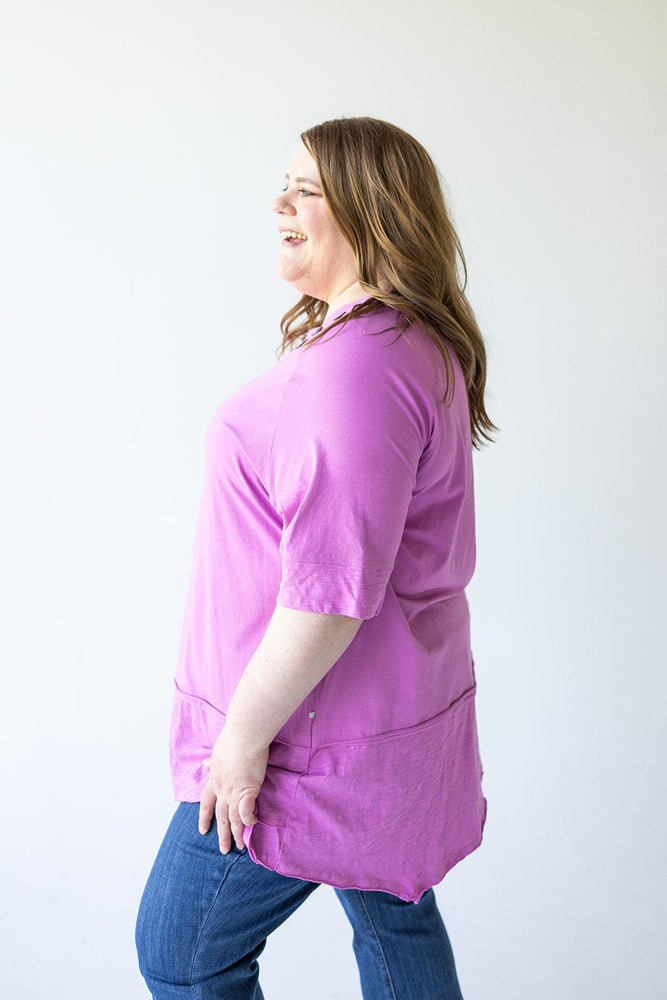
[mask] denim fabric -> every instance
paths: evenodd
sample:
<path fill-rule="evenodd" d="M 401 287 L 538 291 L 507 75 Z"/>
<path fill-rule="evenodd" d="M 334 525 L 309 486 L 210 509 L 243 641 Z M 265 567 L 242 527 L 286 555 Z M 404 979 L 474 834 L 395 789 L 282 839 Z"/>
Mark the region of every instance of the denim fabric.
<path fill-rule="evenodd" d="M 215 822 L 206 836 L 197 831 L 199 803 L 181 803 L 175 812 L 148 879 L 140 905 L 136 930 L 136 939 L 140 969 L 155 1000 L 263 1000 L 257 959 L 266 945 L 267 936 L 305 901 L 320 883 L 283 876 L 254 862 L 246 851 L 235 847 L 226 855 L 220 854 Z M 353 950 L 357 961 L 364 1000 L 462 1000 L 448 937 L 431 888 L 415 904 L 381 891 L 335 889 L 353 928 Z M 324 982 L 313 995 L 325 997 Z"/>

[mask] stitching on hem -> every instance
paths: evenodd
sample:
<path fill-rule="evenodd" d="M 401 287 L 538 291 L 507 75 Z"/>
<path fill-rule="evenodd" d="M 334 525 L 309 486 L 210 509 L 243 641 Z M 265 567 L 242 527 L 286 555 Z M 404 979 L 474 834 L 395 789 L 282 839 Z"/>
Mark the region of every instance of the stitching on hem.
<path fill-rule="evenodd" d="M 373 570 L 367 568 L 356 563 L 343 563 L 313 560 L 308 560 L 286 559 L 283 564 L 288 568 L 292 566 L 324 566 L 336 569 L 350 569 L 356 571 L 360 576 L 366 573 L 369 575 L 373 574 L 379 579 L 383 578 L 386 573 L 387 569 L 393 569 L 393 562 L 391 565 L 387 562 L 384 568 Z"/>

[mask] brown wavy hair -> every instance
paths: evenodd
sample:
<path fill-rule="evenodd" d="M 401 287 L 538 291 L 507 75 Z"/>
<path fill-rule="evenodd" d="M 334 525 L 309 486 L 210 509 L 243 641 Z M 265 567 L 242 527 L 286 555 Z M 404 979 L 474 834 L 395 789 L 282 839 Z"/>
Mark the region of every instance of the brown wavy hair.
<path fill-rule="evenodd" d="M 390 123 L 366 117 L 330 120 L 304 131 L 300 137 L 318 166 L 323 195 L 335 223 L 353 248 L 361 288 L 373 298 L 356 306 L 307 341 L 306 350 L 339 324 L 379 309 L 383 304 L 399 311 L 399 336 L 416 320 L 440 349 L 446 369 L 445 404 L 452 399 L 454 371 L 445 342 L 451 345 L 461 364 L 467 389 L 473 445 L 478 448 L 497 430 L 485 410 L 486 351 L 481 333 L 465 293 L 467 270 L 461 244 L 447 211 L 437 169 L 428 153 L 411 135 Z M 323 324 L 328 304 L 305 294 L 281 319 L 282 343 L 278 354 L 303 344 L 308 331 Z"/>

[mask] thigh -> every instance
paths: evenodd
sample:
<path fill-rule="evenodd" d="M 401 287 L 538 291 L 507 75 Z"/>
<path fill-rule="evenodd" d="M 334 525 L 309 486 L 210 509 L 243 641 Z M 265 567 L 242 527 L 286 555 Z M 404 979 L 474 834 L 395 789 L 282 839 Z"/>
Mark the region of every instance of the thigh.
<path fill-rule="evenodd" d="M 434 891 L 431 887 L 417 903 L 407 902 L 386 892 L 351 889 L 335 890 L 353 928 L 353 946 L 358 966 L 364 1000 L 462 1000 L 452 950 L 443 920 L 438 909 Z"/>
<path fill-rule="evenodd" d="M 215 822 L 207 835 L 198 832 L 199 803 L 181 803 L 175 812 L 148 879 L 141 902 L 137 921 L 136 940 L 141 971 L 155 998 L 210 998 L 223 997 L 227 1000 L 259 1000 L 262 995 L 259 987 L 257 958 L 265 946 L 267 936 L 277 927 L 318 887 L 318 883 L 289 878 L 253 862 L 247 851 L 234 847 L 226 856 L 220 852 Z"/>

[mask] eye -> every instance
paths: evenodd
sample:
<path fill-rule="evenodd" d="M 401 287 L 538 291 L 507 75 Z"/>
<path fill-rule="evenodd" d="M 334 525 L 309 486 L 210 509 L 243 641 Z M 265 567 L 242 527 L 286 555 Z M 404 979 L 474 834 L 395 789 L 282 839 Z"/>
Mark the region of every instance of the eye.
<path fill-rule="evenodd" d="M 281 192 L 283 193 L 287 191 L 288 189 L 288 188 L 287 184 L 284 184 L 280 189 Z"/>
<path fill-rule="evenodd" d="M 303 188 L 299 188 L 298 193 L 304 196 L 315 196 L 315 193 L 313 192 Z"/>

